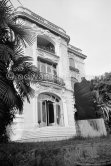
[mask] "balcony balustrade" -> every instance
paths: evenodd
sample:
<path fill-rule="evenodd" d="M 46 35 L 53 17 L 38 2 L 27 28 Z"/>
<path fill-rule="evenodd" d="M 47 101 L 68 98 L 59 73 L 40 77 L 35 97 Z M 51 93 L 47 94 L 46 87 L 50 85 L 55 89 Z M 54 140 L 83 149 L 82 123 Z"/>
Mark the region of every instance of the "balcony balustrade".
<path fill-rule="evenodd" d="M 47 52 L 55 54 L 55 51 L 53 47 L 47 47 L 40 45 L 38 45 L 38 48 L 43 50 L 44 51 L 49 51 Z"/>
<path fill-rule="evenodd" d="M 38 47 L 37 50 L 37 59 L 41 59 L 52 64 L 57 64 L 59 60 L 59 56 L 58 56 L 54 53 L 50 51 L 48 51 L 44 49 Z"/>
<path fill-rule="evenodd" d="M 63 80 L 63 79 L 53 75 L 46 73 L 44 73 L 40 72 L 40 81 L 46 81 L 51 83 L 51 82 L 61 86 L 64 86 L 65 84 Z"/>

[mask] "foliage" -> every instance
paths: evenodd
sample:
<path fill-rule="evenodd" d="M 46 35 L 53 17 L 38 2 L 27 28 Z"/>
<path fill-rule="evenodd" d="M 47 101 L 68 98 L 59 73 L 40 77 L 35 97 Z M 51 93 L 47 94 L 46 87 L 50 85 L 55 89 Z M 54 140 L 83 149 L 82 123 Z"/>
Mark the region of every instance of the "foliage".
<path fill-rule="evenodd" d="M 81 162 L 83 159 L 83 157 L 87 157 L 86 158 L 89 156 L 84 156 L 85 155 L 80 153 L 79 152 L 78 154 L 80 146 L 84 151 L 87 148 L 85 147 L 89 147 L 88 151 L 94 147 L 97 147 L 99 154 L 100 152 L 100 157 L 98 158 L 99 162 L 102 158 L 108 158 L 108 154 L 111 155 L 109 152 L 109 148 L 111 148 L 111 143 L 110 145 L 111 137 L 101 137 L 95 138 L 79 139 L 79 137 L 71 139 L 62 141 L 42 142 L 16 143 L 0 144 L 0 155 L 2 154 L 2 157 L 0 156 L 0 166 L 1 164 L 1 158 L 2 160 L 4 156 L 5 158 L 5 160 L 11 163 L 13 163 L 14 166 L 22 166 L 20 165 L 27 166 L 33 166 L 37 165 L 37 161 L 40 161 L 43 165 L 44 166 L 45 165 L 45 161 L 47 160 L 47 164 L 54 166 L 57 164 L 57 166 L 59 166 L 59 164 L 61 164 L 60 166 L 67 166 L 72 164 L 74 166 L 74 163 L 76 158 L 79 154 L 83 156 L 81 156 Z M 41 155 L 42 157 L 43 155 L 42 161 L 39 160 Z M 92 156 L 94 154 L 90 152 L 89 152 Z M 97 159 L 93 160 L 97 162 Z M 75 151 L 72 150 L 76 149 L 75 150 Z M 80 161 L 79 159 L 78 163 Z M 64 161 L 65 158 L 65 163 Z"/>
<path fill-rule="evenodd" d="M 93 119 L 93 117 L 96 118 L 104 118 L 105 122 L 108 125 L 106 126 L 111 126 L 110 123 L 111 113 L 110 109 L 111 111 L 111 73 L 105 73 L 104 75 L 97 77 L 97 76 L 93 79 L 90 81 L 85 81 L 85 80 L 80 83 L 76 83 L 75 86 L 75 100 L 77 111 L 79 121 L 81 119 L 89 119 L 89 118 Z M 87 114 L 89 113 L 90 115 Z"/>
<path fill-rule="evenodd" d="M 36 36 L 32 30 L 24 25 L 24 23 L 20 22 L 21 23 L 17 23 L 13 16 L 14 11 L 13 7 L 11 5 L 9 0 L 4 0 L 0 1 L 0 142 L 4 140 L 4 141 L 7 140 L 7 136 L 6 129 L 7 125 L 10 125 L 13 120 L 15 114 L 18 109 L 22 113 L 24 100 L 26 98 L 29 103 L 31 97 L 35 96 L 34 95 L 34 91 L 31 86 L 32 83 L 36 83 L 38 80 L 39 73 L 37 69 L 33 64 L 32 62 L 32 58 L 28 56 L 25 56 L 24 49 L 28 44 L 31 45 L 34 41 Z M 33 77 L 30 78 L 30 76 L 35 76 Z"/>
<path fill-rule="evenodd" d="M 96 104 L 100 113 L 101 113 L 105 121 L 106 125 L 107 128 L 110 133 L 111 131 L 111 73 L 105 73 L 104 75 L 97 77 L 95 77 L 95 78 L 91 80 L 91 84 L 92 90 L 96 92 L 97 95 L 98 93 L 98 96 L 95 101 Z"/>
<path fill-rule="evenodd" d="M 99 93 L 99 102 L 102 103 L 106 103 L 111 100 L 111 73 L 105 73 L 105 74 L 99 77 L 96 76 L 95 78 L 91 80 L 91 85 L 93 90 L 97 90 Z"/>

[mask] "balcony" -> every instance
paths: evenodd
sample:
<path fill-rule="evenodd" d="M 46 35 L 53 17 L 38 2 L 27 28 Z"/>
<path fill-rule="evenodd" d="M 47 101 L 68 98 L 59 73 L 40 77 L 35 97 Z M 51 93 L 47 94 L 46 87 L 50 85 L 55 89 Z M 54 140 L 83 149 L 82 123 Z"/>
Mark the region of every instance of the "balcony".
<path fill-rule="evenodd" d="M 76 68 L 72 66 L 69 66 L 70 70 L 74 71 L 78 73 L 79 73 L 79 69 Z"/>
<path fill-rule="evenodd" d="M 47 61 L 53 64 L 57 64 L 59 60 L 59 57 L 54 53 L 50 51 L 50 52 L 47 50 L 43 49 L 39 47 L 37 49 L 37 53 L 38 59 L 42 59 L 47 62 Z"/>
<path fill-rule="evenodd" d="M 45 73 L 40 72 L 40 81 L 43 81 L 44 83 L 44 81 L 57 84 L 57 85 L 64 86 L 65 84 L 63 80 L 63 79 L 53 75 Z"/>
<path fill-rule="evenodd" d="M 47 52 L 55 54 L 55 52 L 54 47 L 47 47 L 40 45 L 38 45 L 38 48 L 44 50 L 42 51 L 47 51 Z"/>

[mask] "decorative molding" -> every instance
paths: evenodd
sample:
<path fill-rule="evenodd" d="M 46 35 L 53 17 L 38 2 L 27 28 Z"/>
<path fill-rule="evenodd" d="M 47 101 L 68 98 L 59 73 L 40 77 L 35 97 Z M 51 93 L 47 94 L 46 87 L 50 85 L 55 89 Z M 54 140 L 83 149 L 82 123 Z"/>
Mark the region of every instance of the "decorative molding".
<path fill-rule="evenodd" d="M 44 61 L 47 61 L 57 64 L 59 60 L 59 57 L 55 54 L 39 48 L 37 50 L 38 57 L 37 55 L 38 59 L 42 59 L 42 57 Z"/>
<path fill-rule="evenodd" d="M 53 83 L 54 82 L 42 81 L 44 82 L 40 82 L 39 84 L 47 88 L 50 87 L 51 87 L 51 91 L 52 89 L 61 90 L 63 86 Z"/>
<path fill-rule="evenodd" d="M 69 44 L 68 47 L 69 48 L 78 52 L 82 53 L 82 50 L 76 47 Z"/>
<path fill-rule="evenodd" d="M 82 53 L 82 50 L 75 47 L 71 45 L 69 45 L 68 48 L 68 52 L 72 54 L 71 55 L 73 54 L 77 56 L 78 57 L 83 58 L 81 59 L 86 59 L 88 57 Z"/>
<path fill-rule="evenodd" d="M 24 18 L 37 24 L 41 26 L 43 26 L 48 29 L 59 35 L 63 38 L 68 42 L 69 42 L 70 38 L 63 29 L 54 24 L 38 15 L 34 13 L 28 9 L 23 7 L 18 7 L 15 11 L 14 16 L 15 20 L 17 18 Z"/>
<path fill-rule="evenodd" d="M 52 40 L 56 45 L 56 43 L 60 43 L 61 41 L 61 37 L 56 36 L 49 31 L 50 30 L 45 30 L 39 27 L 36 27 L 37 36 L 38 35 L 43 35 L 48 36 L 51 40 L 52 38 Z"/>
<path fill-rule="evenodd" d="M 49 93 L 54 94 L 62 99 L 62 90 L 60 88 L 59 90 L 55 89 L 52 87 L 45 87 L 40 85 L 40 88 L 35 90 L 35 92 L 36 96 L 37 96 L 42 93 Z"/>

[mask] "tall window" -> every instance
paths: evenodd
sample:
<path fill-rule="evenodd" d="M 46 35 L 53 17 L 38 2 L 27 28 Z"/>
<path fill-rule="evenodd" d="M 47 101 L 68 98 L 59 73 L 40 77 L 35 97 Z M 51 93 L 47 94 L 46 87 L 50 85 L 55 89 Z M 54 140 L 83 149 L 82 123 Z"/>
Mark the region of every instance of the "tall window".
<path fill-rule="evenodd" d="M 57 76 L 57 74 L 56 65 L 54 64 L 49 63 L 41 61 L 40 59 L 38 62 L 38 67 L 40 71 L 40 72 L 50 74 L 56 76 Z"/>
<path fill-rule="evenodd" d="M 70 58 L 69 61 L 69 63 L 71 67 L 75 67 L 74 59 L 72 58 Z"/>
<path fill-rule="evenodd" d="M 61 112 L 61 102 L 60 98 L 57 97 L 53 95 L 49 94 L 40 94 L 38 98 L 38 122 L 42 128 L 42 126 L 49 126 L 53 124 L 54 125 L 62 125 L 62 121 L 61 117 L 62 119 Z"/>

